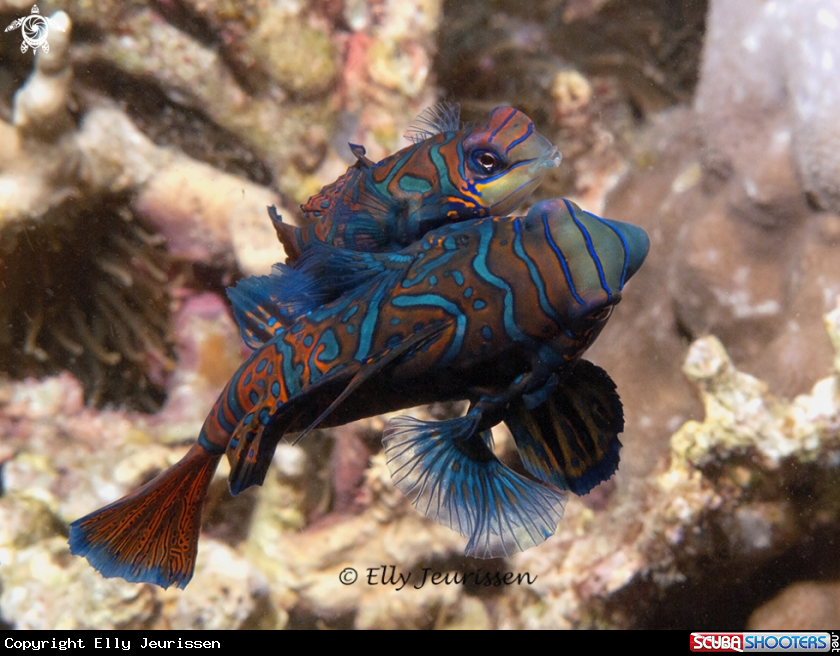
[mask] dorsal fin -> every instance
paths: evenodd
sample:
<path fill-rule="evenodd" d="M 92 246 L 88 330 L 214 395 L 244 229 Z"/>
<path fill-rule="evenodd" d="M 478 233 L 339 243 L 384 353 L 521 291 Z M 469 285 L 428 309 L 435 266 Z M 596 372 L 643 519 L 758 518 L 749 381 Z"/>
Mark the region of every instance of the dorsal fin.
<path fill-rule="evenodd" d="M 422 111 L 409 127 L 404 136 L 409 141 L 416 144 L 436 134 L 461 129 L 460 114 L 460 105 L 456 103 L 450 103 L 446 101 L 442 101 Z"/>
<path fill-rule="evenodd" d="M 287 257 L 287 261 L 291 262 L 295 260 L 300 256 L 302 242 L 300 228 L 284 222 L 281 215 L 279 215 L 275 206 L 272 205 L 267 207 L 268 213 L 278 238 L 286 253 Z"/>
<path fill-rule="evenodd" d="M 275 263 L 269 276 L 254 276 L 242 280 L 227 290 L 242 337 L 250 348 L 255 349 L 274 337 L 280 328 L 290 325 L 299 317 L 334 300 L 346 292 L 358 292 L 363 286 L 379 276 L 388 273 L 399 275 L 413 263 L 413 257 L 392 253 L 370 253 L 350 251 L 334 247 L 318 241 L 312 241 L 306 244 L 294 267 Z"/>
<path fill-rule="evenodd" d="M 302 204 L 301 208 L 307 218 L 317 219 L 329 211 L 334 204 L 335 199 L 344 199 L 345 195 L 353 192 L 364 186 L 361 178 L 366 170 L 374 166 L 375 162 L 366 157 L 366 149 L 360 144 L 347 143 L 356 160 L 345 173 L 333 182 L 323 187 L 320 191 L 309 198 L 306 203 Z"/>
<path fill-rule="evenodd" d="M 374 164 L 373 161 L 366 157 L 366 150 L 363 145 L 355 144 L 347 142 L 352 154 L 356 157 L 357 161 L 355 165 L 361 168 L 368 168 Z"/>
<path fill-rule="evenodd" d="M 307 202 L 301 205 L 301 209 L 306 217 L 312 219 L 317 219 L 330 210 L 333 205 L 347 194 L 352 192 L 361 182 L 360 177 L 368 166 L 360 164 L 363 160 L 359 159 L 347 169 L 345 173 L 333 182 L 323 187 L 320 191 L 309 198 Z"/>

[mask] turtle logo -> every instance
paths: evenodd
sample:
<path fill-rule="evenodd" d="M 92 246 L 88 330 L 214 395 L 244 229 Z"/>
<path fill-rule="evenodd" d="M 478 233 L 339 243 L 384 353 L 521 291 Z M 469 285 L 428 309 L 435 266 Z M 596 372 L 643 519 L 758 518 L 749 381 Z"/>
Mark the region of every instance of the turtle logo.
<path fill-rule="evenodd" d="M 61 31 L 65 31 L 63 27 L 52 18 L 46 18 L 40 15 L 37 5 L 33 5 L 30 15 L 15 20 L 5 29 L 5 33 L 20 27 L 23 35 L 23 42 L 21 46 L 21 52 L 24 53 L 31 47 L 34 54 L 38 47 L 42 47 L 44 53 L 49 52 L 49 45 L 47 42 L 49 27 L 51 26 Z"/>

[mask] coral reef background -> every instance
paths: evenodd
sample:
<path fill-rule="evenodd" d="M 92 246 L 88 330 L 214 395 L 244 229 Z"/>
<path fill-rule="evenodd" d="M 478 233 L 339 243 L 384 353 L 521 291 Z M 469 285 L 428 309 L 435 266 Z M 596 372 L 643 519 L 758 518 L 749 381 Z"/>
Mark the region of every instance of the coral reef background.
<path fill-rule="evenodd" d="M 535 0 L 527 4 L 508 0 L 146 0 L 93 3 L 71 1 L 39 3 L 40 16 L 49 18 L 48 48 L 22 50 L 21 29 L 0 33 L 0 626 L 11 628 L 522 628 L 643 627 L 701 630 L 836 628 L 840 620 L 840 136 L 834 114 L 840 98 L 840 2 L 836 0 Z M 373 160 L 404 146 L 401 135 L 419 111 L 442 98 L 461 103 L 465 120 L 482 119 L 495 105 L 512 104 L 524 110 L 565 156 L 533 200 L 564 195 L 593 212 L 641 225 L 651 234 L 652 254 L 589 357 L 612 374 L 625 405 L 626 422 L 619 473 L 584 498 L 571 498 L 554 539 L 509 560 L 479 561 L 462 557 L 464 539 L 420 516 L 393 486 L 378 445 L 386 417 L 312 433 L 297 447 L 280 445 L 265 486 L 230 498 L 222 465 L 212 486 L 195 578 L 184 592 L 105 579 L 67 549 L 67 523 L 144 483 L 184 454 L 221 387 L 246 355 L 222 290 L 241 276 L 262 273 L 284 257 L 264 208 L 272 203 L 293 223 L 301 219 L 296 207 L 353 163 L 347 142 L 364 144 Z M 0 26 L 32 14 L 30 0 L 0 0 Z M 493 586 L 481 582 L 503 572 L 529 573 L 532 583 Z M 426 570 L 450 574 L 449 582 L 413 588 Z M 414 577 L 404 589 L 382 583 L 391 568 Z M 415 412 L 440 419 L 460 409 L 435 405 Z M 509 435 L 497 432 L 497 450 L 514 461 Z M 341 576 L 349 566 L 361 575 L 351 586 Z"/>

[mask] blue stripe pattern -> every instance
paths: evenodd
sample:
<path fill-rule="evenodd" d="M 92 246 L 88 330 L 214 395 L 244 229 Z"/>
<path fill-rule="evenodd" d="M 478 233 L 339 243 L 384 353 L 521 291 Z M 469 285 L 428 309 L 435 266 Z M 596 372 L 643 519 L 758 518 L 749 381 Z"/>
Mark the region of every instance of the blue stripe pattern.
<path fill-rule="evenodd" d="M 596 252 L 589 233 L 577 217 L 568 200 L 564 200 L 565 203 L 575 223 L 584 238 L 590 256 L 597 269 L 602 289 L 607 293 L 608 300 L 612 301 L 612 293 L 606 281 L 602 264 Z"/>

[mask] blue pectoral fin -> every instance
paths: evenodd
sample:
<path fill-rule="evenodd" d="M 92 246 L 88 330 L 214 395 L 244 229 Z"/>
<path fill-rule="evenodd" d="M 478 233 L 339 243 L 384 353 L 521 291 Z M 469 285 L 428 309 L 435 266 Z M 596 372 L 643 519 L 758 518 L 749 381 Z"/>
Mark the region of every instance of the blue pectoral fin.
<path fill-rule="evenodd" d="M 502 464 L 488 447 L 489 431 L 477 432 L 477 418 L 469 416 L 442 422 L 422 421 L 408 417 L 399 417 L 390 421 L 383 435 L 385 453 L 395 485 L 409 498 L 416 508 L 427 516 L 469 538 L 466 555 L 479 558 L 506 557 L 541 543 L 554 533 L 564 511 L 566 496 L 554 488 L 523 478 Z"/>
<path fill-rule="evenodd" d="M 242 338 L 250 348 L 257 349 L 276 335 L 278 330 L 293 323 L 296 318 L 328 301 L 329 293 L 319 280 L 285 265 L 276 264 L 269 276 L 254 276 L 241 280 L 233 287 L 228 288 L 227 294 L 232 303 L 234 315 L 240 328 Z"/>
<path fill-rule="evenodd" d="M 561 489 L 567 489 L 578 495 L 586 494 L 598 484 L 610 478 L 618 468 L 621 445 L 618 436 L 624 426 L 622 405 L 613 382 L 605 371 L 590 362 L 582 360 L 577 363 L 571 376 L 553 389 L 548 397 L 539 405 L 532 407 L 523 399 L 510 404 L 505 422 L 511 430 L 521 458 L 528 471 L 536 477 Z"/>
<path fill-rule="evenodd" d="M 338 248 L 321 242 L 313 241 L 307 245 L 296 265 L 298 272 L 306 278 L 312 280 L 317 280 L 322 289 L 329 292 L 331 300 L 346 292 L 357 291 L 365 285 L 374 283 L 383 275 L 401 275 L 412 265 L 413 258 L 395 253 L 381 253 L 361 252 Z"/>
<path fill-rule="evenodd" d="M 338 226 L 337 233 L 343 241 L 339 244 L 344 248 L 353 251 L 371 252 L 383 250 L 388 244 L 389 239 L 386 229 L 388 211 L 386 207 L 377 205 L 377 200 L 369 193 L 360 191 L 358 201 L 362 205 L 362 210 L 350 210 L 344 207 L 338 208 L 335 213 L 333 221 Z"/>

